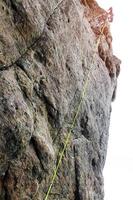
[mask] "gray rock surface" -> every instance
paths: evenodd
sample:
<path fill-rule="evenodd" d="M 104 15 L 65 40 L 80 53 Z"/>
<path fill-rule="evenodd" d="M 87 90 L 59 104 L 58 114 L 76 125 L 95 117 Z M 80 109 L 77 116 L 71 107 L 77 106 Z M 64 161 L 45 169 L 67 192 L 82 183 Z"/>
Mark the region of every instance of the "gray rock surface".
<path fill-rule="evenodd" d="M 107 23 L 97 50 L 96 45 L 100 30 L 102 26 L 102 22 L 97 21 L 97 16 L 106 13 L 97 4 L 94 0 L 89 1 L 69 0 L 0 0 L 0 200 L 44 200 L 51 181 L 53 170 L 56 166 L 58 162 L 59 156 L 69 129 L 73 121 L 73 117 L 78 107 L 80 98 L 88 74 L 89 72 L 89 82 L 87 86 L 86 94 L 74 127 L 72 131 L 70 141 L 64 156 L 48 200 L 103 200 L 104 198 L 102 171 L 105 163 L 108 139 L 108 133 L 111 109 L 111 102 L 114 98 L 116 89 L 117 79 L 120 69 L 120 60 L 113 55 L 111 43 L 112 39 L 109 28 L 109 24 Z M 87 6 L 85 2 L 89 2 Z"/>

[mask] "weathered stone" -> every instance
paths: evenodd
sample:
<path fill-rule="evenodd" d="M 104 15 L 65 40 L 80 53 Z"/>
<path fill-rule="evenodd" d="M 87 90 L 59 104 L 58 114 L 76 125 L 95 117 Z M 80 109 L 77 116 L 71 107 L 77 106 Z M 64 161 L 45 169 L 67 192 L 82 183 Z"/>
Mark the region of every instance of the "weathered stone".
<path fill-rule="evenodd" d="M 104 200 L 102 171 L 105 163 L 108 139 L 108 133 L 111 109 L 111 101 L 115 98 L 115 94 L 118 76 L 120 71 L 120 60 L 113 55 L 112 46 L 112 40 L 108 22 L 106 22 L 106 26 L 97 49 L 96 50 L 97 43 L 103 23 L 97 20 L 98 15 L 105 14 L 105 11 L 99 7 L 95 1 L 64 0 L 60 1 L 54 0 L 1 0 L 0 5 L 0 114 L 0 200 L 43 200 L 45 197 L 51 182 L 54 170 L 58 163 L 59 157 L 69 130 L 72 126 L 74 117 L 77 112 L 81 96 L 83 92 L 86 80 L 89 79 L 84 98 L 72 130 L 68 147 L 64 154 L 63 159 L 49 197 L 50 200 Z"/>

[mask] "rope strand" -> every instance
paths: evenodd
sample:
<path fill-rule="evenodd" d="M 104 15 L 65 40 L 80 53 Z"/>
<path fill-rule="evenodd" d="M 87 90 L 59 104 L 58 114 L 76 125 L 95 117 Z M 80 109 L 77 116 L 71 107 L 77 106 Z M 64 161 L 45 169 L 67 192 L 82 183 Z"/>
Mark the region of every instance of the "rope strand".
<path fill-rule="evenodd" d="M 77 110 L 72 121 L 72 124 L 69 131 L 67 135 L 67 137 L 64 143 L 64 146 L 60 154 L 59 160 L 53 174 L 51 182 L 49 187 L 45 198 L 44 199 L 44 200 L 48 200 L 48 198 L 50 194 L 52 187 L 57 176 L 58 170 L 60 166 L 65 152 L 67 148 L 68 144 L 70 141 L 70 137 L 73 129 L 76 123 L 78 116 L 79 115 L 81 106 L 86 94 L 87 88 L 89 81 L 89 76 L 90 70 L 87 75 L 87 77 L 84 84 L 83 89 L 81 93 L 80 100 L 78 106 L 78 108 L 74 110 Z M 100 35 L 98 38 L 96 45 L 96 48 L 93 55 L 92 60 L 94 59 L 95 53 L 95 52 L 97 49 L 101 40 L 102 34 L 103 36 L 104 29 L 106 25 L 106 20 L 101 30 Z"/>

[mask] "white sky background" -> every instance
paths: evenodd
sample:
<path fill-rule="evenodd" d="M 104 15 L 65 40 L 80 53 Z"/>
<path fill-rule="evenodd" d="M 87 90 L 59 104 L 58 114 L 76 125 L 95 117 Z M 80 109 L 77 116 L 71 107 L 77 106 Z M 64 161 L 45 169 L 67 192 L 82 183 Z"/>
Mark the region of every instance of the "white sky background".
<path fill-rule="evenodd" d="M 112 111 L 109 142 L 108 153 L 106 163 L 104 171 L 105 187 L 105 200 L 133 200 L 133 115 L 133 54 L 133 8 L 133 1 L 131 0 L 121 1 L 123 0 L 97 0 L 102 7 L 106 8 L 113 7 L 114 13 L 114 21 L 111 27 L 113 38 L 113 44 L 114 54 L 118 56 L 122 60 L 121 71 L 118 81 L 117 97 L 115 101 L 112 105 Z"/>

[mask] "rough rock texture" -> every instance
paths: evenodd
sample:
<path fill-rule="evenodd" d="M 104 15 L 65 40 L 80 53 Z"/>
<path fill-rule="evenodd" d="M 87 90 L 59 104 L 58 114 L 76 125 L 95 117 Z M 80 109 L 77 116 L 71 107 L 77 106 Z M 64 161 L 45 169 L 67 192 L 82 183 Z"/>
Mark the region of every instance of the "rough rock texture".
<path fill-rule="evenodd" d="M 103 170 L 106 156 L 108 137 L 108 133 L 111 109 L 111 102 L 115 97 L 116 86 L 120 68 L 120 61 L 113 55 L 111 43 L 112 41 L 109 28 L 109 24 L 107 23 L 99 45 L 97 50 L 95 49 L 102 25 L 98 20 L 98 16 L 106 12 L 97 5 L 97 3 L 93 0 L 88 1 L 72 0 L 0 0 L 0 200 L 43 200 L 49 187 L 53 170 L 58 163 L 59 153 L 63 147 L 66 136 L 77 108 L 86 77 L 89 71 L 89 82 L 84 100 L 74 128 L 72 131 L 70 142 L 66 151 L 56 179 L 48 200 L 104 200 L 102 169 Z"/>

